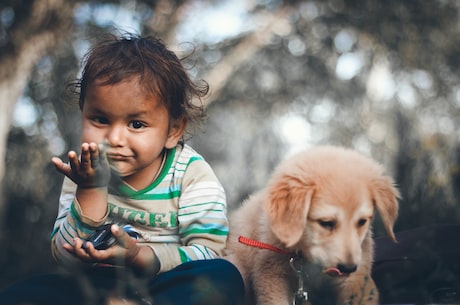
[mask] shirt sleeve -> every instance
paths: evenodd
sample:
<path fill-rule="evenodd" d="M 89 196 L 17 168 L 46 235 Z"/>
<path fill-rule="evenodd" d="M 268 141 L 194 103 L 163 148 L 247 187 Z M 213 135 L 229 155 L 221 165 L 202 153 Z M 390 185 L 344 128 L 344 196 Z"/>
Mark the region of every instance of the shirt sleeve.
<path fill-rule="evenodd" d="M 102 225 L 107 217 L 107 214 L 102 221 L 95 221 L 83 214 L 79 204 L 75 197 L 76 186 L 67 176 L 64 180 L 59 200 L 59 206 L 58 213 L 51 236 L 51 248 L 53 256 L 57 261 L 66 264 L 85 264 L 63 248 L 63 244 L 73 244 L 73 238 L 77 237 L 85 239 L 98 227 Z"/>
<path fill-rule="evenodd" d="M 151 245 L 157 256 L 160 262 L 161 267 L 160 272 L 164 272 L 169 270 L 184 262 L 199 260 L 213 259 L 221 256 L 226 243 L 228 232 L 227 206 L 225 193 L 223 188 L 208 163 L 203 160 L 195 160 L 188 166 L 183 179 L 178 211 L 179 233 L 180 245 Z"/>

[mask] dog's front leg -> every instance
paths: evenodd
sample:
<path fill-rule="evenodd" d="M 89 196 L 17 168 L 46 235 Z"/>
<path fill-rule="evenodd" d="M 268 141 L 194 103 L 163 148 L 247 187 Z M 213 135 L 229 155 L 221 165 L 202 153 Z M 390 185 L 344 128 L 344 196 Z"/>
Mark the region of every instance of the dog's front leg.
<path fill-rule="evenodd" d="M 338 297 L 338 304 L 363 305 L 377 305 L 379 297 L 377 288 L 374 282 L 369 274 L 357 275 L 359 274 L 353 274 L 342 284 L 339 290 Z"/>
<path fill-rule="evenodd" d="M 254 281 L 254 290 L 256 302 L 257 305 L 288 305 L 292 304 L 293 293 L 290 288 L 286 279 L 281 278 L 278 276 L 273 276 L 273 274 L 260 274 Z"/>

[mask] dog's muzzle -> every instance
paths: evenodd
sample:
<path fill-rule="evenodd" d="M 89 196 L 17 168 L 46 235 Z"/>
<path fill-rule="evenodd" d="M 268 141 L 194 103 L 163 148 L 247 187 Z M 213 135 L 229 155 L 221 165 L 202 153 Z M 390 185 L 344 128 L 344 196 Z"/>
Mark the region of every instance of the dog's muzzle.
<path fill-rule="evenodd" d="M 356 271 L 357 269 L 357 265 L 353 264 L 354 265 L 350 265 L 338 264 L 337 267 L 333 267 L 325 269 L 325 273 L 331 276 L 347 276 Z"/>

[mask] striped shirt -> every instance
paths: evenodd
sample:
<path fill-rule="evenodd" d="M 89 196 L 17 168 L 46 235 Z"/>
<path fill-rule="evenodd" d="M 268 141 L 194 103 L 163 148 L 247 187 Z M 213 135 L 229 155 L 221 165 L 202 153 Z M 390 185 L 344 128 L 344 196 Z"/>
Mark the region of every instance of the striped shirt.
<path fill-rule="evenodd" d="M 145 189 L 137 191 L 124 184 L 115 187 L 109 187 L 108 204 L 108 211 L 106 217 L 101 221 L 97 222 L 83 215 L 80 207 L 75 197 L 76 185 L 66 177 L 64 181 L 60 198 L 58 215 L 51 235 L 52 243 L 52 253 L 57 260 L 64 263 L 79 263 L 78 259 L 62 248 L 65 243 L 73 244 L 73 237 L 85 239 L 101 225 L 112 222 L 131 225 L 139 235 L 138 245 L 149 245 L 156 254 L 160 262 L 160 272 L 165 272 L 184 262 L 195 260 L 212 259 L 221 256 L 228 234 L 228 225 L 225 192 L 208 163 L 188 145 L 181 144 L 167 152 L 165 163 L 158 177 Z"/>

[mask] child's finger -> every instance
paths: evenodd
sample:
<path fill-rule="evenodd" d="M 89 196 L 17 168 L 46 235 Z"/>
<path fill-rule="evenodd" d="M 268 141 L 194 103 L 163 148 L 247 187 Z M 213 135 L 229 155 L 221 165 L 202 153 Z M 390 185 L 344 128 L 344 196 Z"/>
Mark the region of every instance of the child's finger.
<path fill-rule="evenodd" d="M 111 231 L 112 233 L 117 239 L 120 245 L 124 245 L 126 240 L 125 235 L 127 235 L 127 233 L 123 230 L 116 224 L 113 224 L 111 227 Z"/>
<path fill-rule="evenodd" d="M 94 245 L 90 242 L 86 242 L 85 247 L 85 255 L 90 257 L 96 260 L 100 260 L 101 258 L 101 252 L 105 250 L 99 250 L 95 249 Z"/>
<path fill-rule="evenodd" d="M 117 225 L 113 224 L 111 227 L 112 234 L 117 238 L 119 245 L 126 249 L 130 248 L 135 247 L 136 243 L 137 243 L 135 239 L 133 238 L 126 232 Z"/>
<path fill-rule="evenodd" d="M 64 249 L 70 253 L 74 254 L 74 247 L 72 245 L 68 244 L 64 244 L 63 247 Z"/>
<path fill-rule="evenodd" d="M 79 163 L 79 161 L 77 153 L 74 151 L 69 151 L 68 156 L 69 161 L 70 165 L 73 169 L 78 169 L 80 161 Z"/>
<path fill-rule="evenodd" d="M 85 262 L 93 262 L 94 260 L 90 257 L 88 255 L 82 248 L 83 242 L 85 242 L 78 238 L 74 238 L 74 243 L 73 245 L 69 244 L 64 244 L 63 247 L 65 250 L 72 254 L 76 257 Z"/>
<path fill-rule="evenodd" d="M 78 241 L 76 240 L 73 249 L 74 247 L 74 255 L 78 257 L 81 260 L 85 262 L 93 262 L 95 261 L 94 257 L 94 252 L 97 252 L 92 244 L 92 243 L 78 239 Z M 85 248 L 82 247 L 84 242 L 85 244 Z"/>
<path fill-rule="evenodd" d="M 99 166 L 100 153 L 99 155 L 99 153 L 97 144 L 92 142 L 92 143 L 89 144 L 90 163 L 90 164 L 92 168 L 95 168 Z"/>
<path fill-rule="evenodd" d="M 107 144 L 105 143 L 100 143 L 98 146 L 98 152 L 100 163 L 104 166 L 109 166 L 109 163 L 107 157 Z"/>
<path fill-rule="evenodd" d="M 82 168 L 87 169 L 91 167 L 91 154 L 90 150 L 89 145 L 88 143 L 83 143 L 82 146 L 82 150 L 80 159 L 81 159 L 80 163 Z"/>
<path fill-rule="evenodd" d="M 67 176 L 71 174 L 71 169 L 69 165 L 64 163 L 61 159 L 57 157 L 53 157 L 51 160 L 51 161 L 57 170 L 61 173 Z"/>
<path fill-rule="evenodd" d="M 75 237 L 73 240 L 74 243 L 73 246 L 75 252 L 75 249 L 79 249 L 82 248 L 84 242 L 87 242 L 79 238 Z"/>

